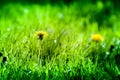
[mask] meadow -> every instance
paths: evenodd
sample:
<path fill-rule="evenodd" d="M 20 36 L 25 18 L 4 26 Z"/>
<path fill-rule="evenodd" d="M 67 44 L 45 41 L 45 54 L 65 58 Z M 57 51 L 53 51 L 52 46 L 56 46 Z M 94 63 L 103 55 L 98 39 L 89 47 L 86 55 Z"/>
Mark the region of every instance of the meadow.
<path fill-rule="evenodd" d="M 0 80 L 119 80 L 120 76 L 120 19 L 120 11 L 114 11 L 109 15 L 104 14 L 100 13 L 105 8 L 101 1 L 96 4 L 83 5 L 79 6 L 76 2 L 69 5 L 61 4 L 62 5 L 43 4 L 45 5 L 33 4 L 9 3 L 1 6 L 0 11 L 0 65 L 1 63 L 0 70 Z M 39 33 L 43 33 L 41 38 Z M 98 36 L 93 37 L 96 33 Z M 101 16 L 107 16 L 104 18 Z M 99 25 L 100 22 L 103 25 Z M 45 37 L 43 36 L 48 35 Z"/>

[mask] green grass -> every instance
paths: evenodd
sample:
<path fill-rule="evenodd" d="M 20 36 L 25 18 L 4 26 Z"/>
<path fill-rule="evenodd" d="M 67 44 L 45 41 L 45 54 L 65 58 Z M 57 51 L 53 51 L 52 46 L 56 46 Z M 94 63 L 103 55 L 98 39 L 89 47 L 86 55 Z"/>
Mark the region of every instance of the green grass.
<path fill-rule="evenodd" d="M 13 80 L 37 80 L 35 79 L 42 80 L 75 80 L 79 79 L 82 80 L 94 80 L 92 79 L 98 80 L 102 79 L 103 80 L 109 80 L 113 79 L 118 80 L 120 75 L 120 67 L 119 63 L 120 53 L 120 39 L 119 41 L 120 35 L 120 30 L 119 26 L 120 26 L 119 22 L 120 18 L 119 13 L 115 14 L 111 14 L 108 20 L 108 22 L 112 22 L 113 27 L 110 27 L 106 24 L 102 25 L 100 31 L 98 29 L 98 22 L 94 21 L 90 23 L 90 17 L 89 10 L 87 5 L 83 7 L 79 7 L 75 4 L 71 4 L 69 7 L 65 5 L 57 6 L 59 5 L 53 5 L 53 6 L 49 4 L 43 5 L 32 4 L 30 5 L 26 4 L 10 3 L 1 7 L 0 12 L 0 52 L 4 55 L 0 57 L 0 64 L 1 62 L 0 71 L 0 80 L 4 80 L 8 79 Z M 41 30 L 45 31 L 48 33 L 48 37 L 41 41 L 35 38 L 34 33 L 35 35 L 36 31 L 41 31 Z M 91 35 L 95 33 L 98 33 L 104 36 L 104 41 L 102 42 L 95 42 L 91 40 Z M 7 61 L 3 63 L 3 57 L 7 57 Z M 91 8 L 97 5 L 89 5 Z M 83 14 L 88 14 L 88 16 L 84 17 Z M 113 45 L 113 49 L 111 49 L 111 45 Z M 40 55 L 40 58 L 37 56 Z M 96 12 L 97 8 L 95 8 Z"/>

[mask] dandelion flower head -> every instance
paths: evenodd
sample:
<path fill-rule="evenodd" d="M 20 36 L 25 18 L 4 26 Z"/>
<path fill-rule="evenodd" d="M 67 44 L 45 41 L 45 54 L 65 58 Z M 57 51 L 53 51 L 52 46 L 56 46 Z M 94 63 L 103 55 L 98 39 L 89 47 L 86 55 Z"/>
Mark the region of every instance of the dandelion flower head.
<path fill-rule="evenodd" d="M 44 31 L 37 31 L 35 35 L 38 39 L 42 40 L 49 35 L 48 34 L 48 33 Z"/>
<path fill-rule="evenodd" d="M 103 41 L 103 36 L 99 34 L 93 34 L 91 37 L 92 40 L 95 41 L 100 42 L 98 41 Z"/>

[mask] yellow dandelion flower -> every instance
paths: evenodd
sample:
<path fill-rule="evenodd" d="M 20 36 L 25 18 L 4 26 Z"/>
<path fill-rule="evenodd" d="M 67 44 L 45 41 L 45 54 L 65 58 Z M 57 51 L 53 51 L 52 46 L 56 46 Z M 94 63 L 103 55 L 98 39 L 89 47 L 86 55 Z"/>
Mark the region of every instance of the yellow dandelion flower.
<path fill-rule="evenodd" d="M 36 32 L 35 36 L 40 40 L 42 40 L 49 35 L 48 34 L 48 33 L 44 31 L 39 31 L 37 32 Z"/>
<path fill-rule="evenodd" d="M 103 36 L 99 34 L 93 34 L 91 37 L 91 39 L 94 41 L 98 41 L 96 42 L 100 41 L 103 41 Z"/>

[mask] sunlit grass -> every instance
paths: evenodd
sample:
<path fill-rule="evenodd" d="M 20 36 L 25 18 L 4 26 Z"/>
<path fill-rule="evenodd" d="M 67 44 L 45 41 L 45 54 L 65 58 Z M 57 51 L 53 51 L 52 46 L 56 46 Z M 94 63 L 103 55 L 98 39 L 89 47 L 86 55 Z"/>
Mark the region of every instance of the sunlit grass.
<path fill-rule="evenodd" d="M 0 10 L 0 23 L 0 53 L 2 54 L 0 57 L 0 64 L 1 62 L 0 71 L 0 78 L 1 80 L 10 79 L 27 79 L 35 80 L 37 79 L 41 80 L 48 79 L 56 79 L 60 80 L 69 79 L 83 79 L 81 80 L 90 79 L 111 79 L 116 78 L 116 80 L 120 73 L 119 68 L 119 52 L 120 47 L 119 46 L 120 42 L 119 37 L 120 37 L 119 32 L 119 22 L 116 22 L 112 24 L 115 25 L 111 28 L 107 25 L 103 25 L 100 31 L 98 29 L 98 23 L 96 22 L 90 22 L 89 20 L 89 16 L 84 17 L 80 15 L 83 13 L 79 11 L 78 12 L 77 8 L 80 9 L 74 4 L 69 7 L 65 5 L 61 7 L 56 5 L 52 6 L 49 4 L 47 4 L 43 6 L 32 4 L 33 5 L 14 4 L 10 3 L 12 4 L 7 4 L 3 6 Z M 45 31 L 48 36 L 44 39 L 39 37 L 42 37 L 38 35 L 40 40 L 36 39 L 34 35 L 37 31 Z M 91 34 L 99 33 L 103 36 L 99 38 L 100 42 L 93 41 L 91 38 Z M 116 60 L 115 58 L 116 54 L 118 56 Z M 104 39 L 102 42 L 103 37 L 104 35 Z"/>

